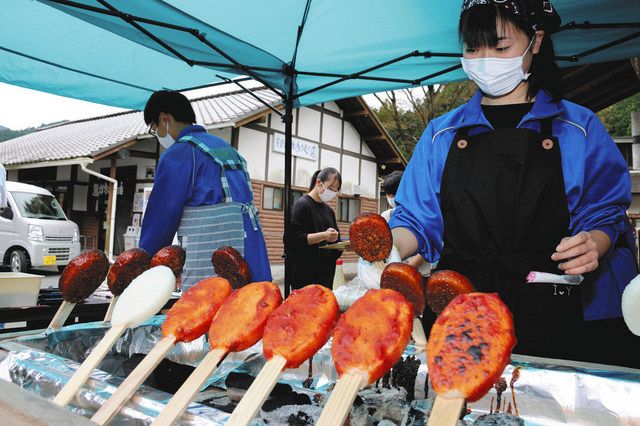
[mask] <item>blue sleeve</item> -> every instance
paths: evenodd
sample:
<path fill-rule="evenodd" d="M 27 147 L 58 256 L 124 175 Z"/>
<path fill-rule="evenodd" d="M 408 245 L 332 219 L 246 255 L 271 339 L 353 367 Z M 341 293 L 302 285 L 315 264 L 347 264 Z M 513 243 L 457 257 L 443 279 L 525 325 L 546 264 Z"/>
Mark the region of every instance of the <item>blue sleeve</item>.
<path fill-rule="evenodd" d="M 181 221 L 183 210 L 192 191 L 192 176 L 194 168 L 194 158 L 193 147 L 186 143 L 176 143 L 162 155 L 158 164 L 154 180 L 154 186 L 144 216 L 139 246 L 152 256 L 161 248 L 170 245 Z"/>
<path fill-rule="evenodd" d="M 443 221 L 440 203 L 440 189 L 442 174 L 449 146 L 438 139 L 433 142 L 433 127 L 431 122 L 425 130 L 415 149 L 401 180 L 395 199 L 397 206 L 393 213 L 389 224 L 392 229 L 402 227 L 412 232 L 418 241 L 418 252 L 427 260 L 431 262 L 437 261 L 442 248 L 443 228 Z"/>
<path fill-rule="evenodd" d="M 575 207 L 572 212 L 571 228 L 573 234 L 583 231 L 599 230 L 606 233 L 609 237 L 613 247 L 621 234 L 626 229 L 628 222 L 626 214 L 631 202 L 631 179 L 627 163 L 606 129 L 597 116 L 593 115 L 588 123 L 585 153 L 584 175 L 582 189 Z"/>

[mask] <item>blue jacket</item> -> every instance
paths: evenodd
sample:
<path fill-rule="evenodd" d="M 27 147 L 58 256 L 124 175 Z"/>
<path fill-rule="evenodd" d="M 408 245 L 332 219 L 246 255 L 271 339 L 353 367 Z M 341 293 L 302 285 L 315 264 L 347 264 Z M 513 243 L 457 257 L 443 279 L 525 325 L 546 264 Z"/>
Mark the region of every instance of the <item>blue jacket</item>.
<path fill-rule="evenodd" d="M 540 119 L 553 117 L 553 135 L 559 139 L 565 188 L 570 217 L 570 235 L 582 231 L 601 230 L 611 238 L 612 248 L 600 262 L 598 270 L 594 272 L 595 292 L 593 299 L 586 302 L 584 308 L 585 319 L 590 320 L 621 317 L 620 301 L 624 288 L 637 273 L 633 252 L 626 247 L 615 246 L 622 238 L 633 248 L 635 244 L 630 223 L 626 215 L 631 199 L 631 179 L 626 162 L 602 123 L 592 111 L 568 101 L 553 102 L 549 94 L 541 89 L 530 112 L 524 116 L 518 127 L 540 131 Z M 470 136 L 493 129 L 481 109 L 482 92 L 478 91 L 467 103 L 429 123 L 417 145 L 401 181 L 395 200 L 397 204 L 389 226 L 408 228 L 418 240 L 418 252 L 431 263 L 438 260 L 443 244 L 443 220 L 440 208 L 440 190 L 442 174 L 449 149 L 457 130 L 462 127 L 473 126 Z"/>
<path fill-rule="evenodd" d="M 161 248 L 170 244 L 181 222 L 184 206 L 198 206 L 218 204 L 224 202 L 224 193 L 222 188 L 220 167 L 211 157 L 190 143 L 175 143 L 164 152 L 158 163 L 154 180 L 154 185 L 143 221 L 139 246 L 152 256 Z M 266 246 L 261 227 L 255 232 L 250 219 L 247 214 L 243 215 L 245 235 L 245 256 L 255 281 L 272 281 Z M 253 194 L 243 171 L 231 170 L 225 172 L 234 202 L 245 203 L 253 203 Z M 223 139 L 207 133 L 203 126 L 195 125 L 183 129 L 177 139 L 190 135 L 212 147 L 229 146 Z"/>

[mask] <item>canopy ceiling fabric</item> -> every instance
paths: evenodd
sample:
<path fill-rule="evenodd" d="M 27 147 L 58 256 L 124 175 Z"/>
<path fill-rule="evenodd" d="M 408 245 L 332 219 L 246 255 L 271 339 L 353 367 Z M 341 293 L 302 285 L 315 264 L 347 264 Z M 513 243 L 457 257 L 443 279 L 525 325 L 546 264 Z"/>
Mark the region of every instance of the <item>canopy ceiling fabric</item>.
<path fill-rule="evenodd" d="M 119 107 L 142 109 L 151 92 L 164 88 L 179 90 L 219 83 L 225 79 L 249 75 L 287 96 L 290 91 L 290 73 L 283 72 L 295 57 L 293 95 L 296 107 L 420 84 L 436 84 L 465 79 L 456 55 L 461 51 L 456 32 L 461 1 L 405 0 L 391 2 L 384 0 L 280 0 L 276 2 L 245 0 L 202 2 L 191 0 L 76 0 L 72 2 L 44 0 L 0 0 L 3 18 L 0 22 L 0 81 L 20 86 Z M 567 58 L 624 38 L 628 40 L 583 57 L 577 62 L 558 60 L 560 67 L 640 56 L 640 0 L 555 0 L 554 4 L 564 23 L 619 24 L 612 28 L 566 29 L 553 36 L 558 58 Z M 350 79 L 312 91 L 338 78 L 319 74 L 352 75 L 388 62 L 385 66 L 364 74 L 364 78 Z M 96 11 L 114 10 L 148 20 L 128 21 L 117 15 L 102 14 Z M 298 29 L 304 20 L 304 26 L 296 49 Z M 149 21 L 171 24 L 172 29 Z M 449 55 L 431 57 L 426 52 Z"/>

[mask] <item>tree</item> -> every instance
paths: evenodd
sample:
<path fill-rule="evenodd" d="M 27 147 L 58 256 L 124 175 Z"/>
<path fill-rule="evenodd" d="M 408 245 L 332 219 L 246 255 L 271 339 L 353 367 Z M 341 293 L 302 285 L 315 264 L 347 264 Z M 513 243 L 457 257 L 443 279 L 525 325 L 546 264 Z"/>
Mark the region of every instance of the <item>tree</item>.
<path fill-rule="evenodd" d="M 640 111 L 640 93 L 623 100 L 611 106 L 604 109 L 598 113 L 598 115 L 611 134 L 611 136 L 617 136 L 622 137 L 631 135 L 631 112 L 636 111 Z"/>
<path fill-rule="evenodd" d="M 429 122 L 435 118 L 459 106 L 470 98 L 476 88 L 475 84 L 468 81 L 435 86 L 425 86 L 415 89 L 405 89 L 377 94 L 373 94 L 380 103 L 380 107 L 374 110 L 378 118 L 388 131 L 404 155 L 409 159 L 422 133 Z"/>

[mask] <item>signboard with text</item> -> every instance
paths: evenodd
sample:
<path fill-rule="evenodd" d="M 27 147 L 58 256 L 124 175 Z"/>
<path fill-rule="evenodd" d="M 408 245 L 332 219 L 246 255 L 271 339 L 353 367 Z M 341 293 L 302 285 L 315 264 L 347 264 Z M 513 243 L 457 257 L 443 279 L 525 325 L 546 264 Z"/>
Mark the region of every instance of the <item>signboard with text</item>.
<path fill-rule="evenodd" d="M 318 160 L 319 150 L 318 144 L 298 139 L 299 138 L 292 138 L 292 155 L 294 156 L 316 161 Z M 274 133 L 273 147 L 273 151 L 281 153 L 285 153 L 285 135 L 280 133 Z"/>

